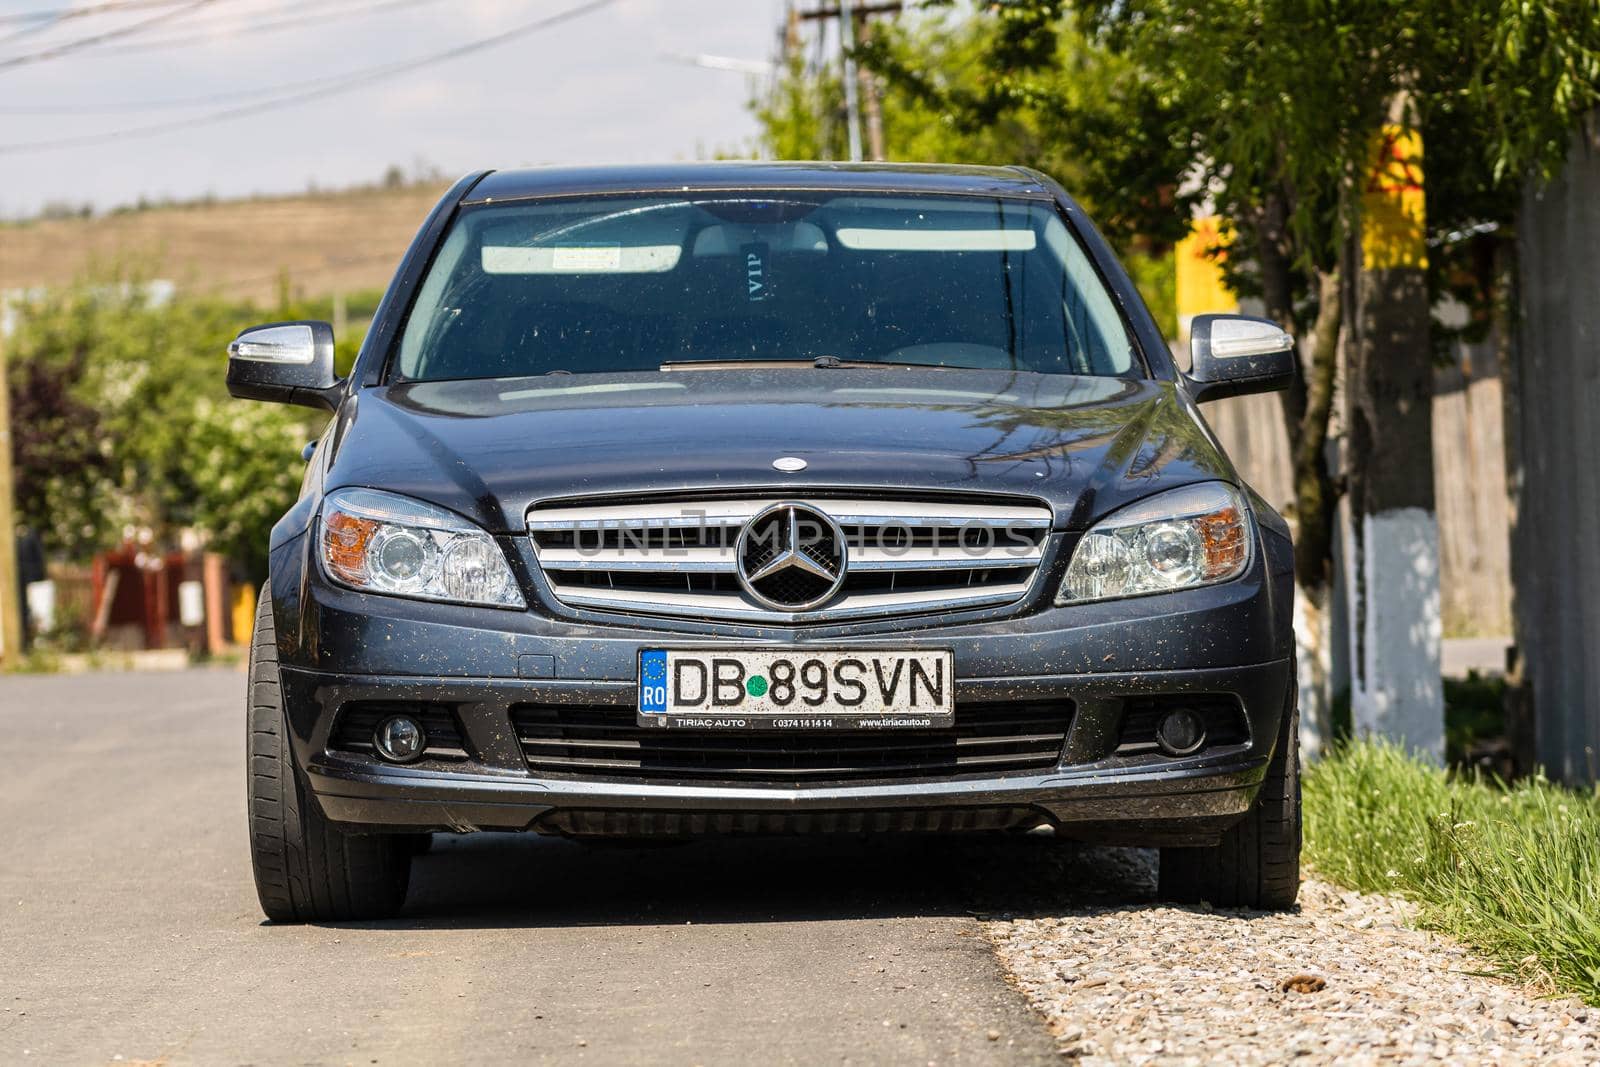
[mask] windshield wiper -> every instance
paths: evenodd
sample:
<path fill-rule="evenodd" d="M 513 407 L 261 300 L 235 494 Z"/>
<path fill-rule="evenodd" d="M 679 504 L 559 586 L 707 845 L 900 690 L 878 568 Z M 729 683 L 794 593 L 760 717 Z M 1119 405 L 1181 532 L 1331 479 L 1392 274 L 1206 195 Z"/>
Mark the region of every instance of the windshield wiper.
<path fill-rule="evenodd" d="M 899 368 L 955 369 L 944 364 L 920 362 L 888 360 L 848 360 L 833 356 L 821 356 L 812 361 L 813 366 L 820 369 L 854 369 Z"/>
<path fill-rule="evenodd" d="M 734 358 L 719 358 L 715 359 L 671 361 L 658 365 L 661 372 L 689 370 L 746 369 L 750 368 L 769 369 L 773 368 L 788 369 L 814 366 L 813 361 L 808 359 Z"/>
<path fill-rule="evenodd" d="M 918 368 L 931 369 L 953 369 L 944 364 L 885 360 L 846 360 L 829 354 L 809 359 L 773 359 L 769 358 L 686 360 L 665 362 L 659 365 L 659 371 L 734 369 L 794 369 L 798 368 L 833 369 Z"/>

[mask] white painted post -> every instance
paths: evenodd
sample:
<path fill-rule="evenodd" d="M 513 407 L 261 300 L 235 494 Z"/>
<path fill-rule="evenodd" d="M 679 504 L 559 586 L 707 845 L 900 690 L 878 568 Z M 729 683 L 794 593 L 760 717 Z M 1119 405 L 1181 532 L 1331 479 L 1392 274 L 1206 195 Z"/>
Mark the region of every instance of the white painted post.
<path fill-rule="evenodd" d="M 1440 656 L 1441 629 L 1438 572 L 1438 526 L 1434 512 L 1410 506 L 1358 517 L 1362 525 L 1359 540 L 1346 530 L 1346 576 L 1353 631 L 1352 652 L 1360 661 L 1352 665 L 1351 713 L 1355 734 L 1387 738 L 1441 763 L 1444 755 L 1443 695 Z"/>

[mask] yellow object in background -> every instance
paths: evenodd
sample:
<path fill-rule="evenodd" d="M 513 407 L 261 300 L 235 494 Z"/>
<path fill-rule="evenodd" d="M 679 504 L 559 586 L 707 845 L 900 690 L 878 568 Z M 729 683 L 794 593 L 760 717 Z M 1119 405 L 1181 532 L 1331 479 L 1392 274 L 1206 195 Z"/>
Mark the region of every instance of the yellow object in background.
<path fill-rule="evenodd" d="M 234 586 L 231 613 L 232 638 L 235 644 L 247 645 L 252 638 L 257 602 L 255 589 L 246 583 Z"/>
<path fill-rule="evenodd" d="M 1399 125 L 1385 125 L 1375 140 L 1374 161 L 1362 194 L 1361 240 L 1364 270 L 1375 270 L 1408 268 L 1425 269 L 1428 263 L 1425 238 L 1425 197 L 1423 181 L 1423 146 L 1420 133 Z"/>
<path fill-rule="evenodd" d="M 1215 215 L 1193 220 L 1189 235 L 1178 242 L 1175 249 L 1176 283 L 1176 304 L 1180 343 L 1187 346 L 1191 322 L 1195 315 L 1211 313 L 1233 313 L 1239 310 L 1238 297 L 1225 285 L 1222 269 L 1232 237 L 1231 232 L 1224 229 L 1222 220 Z"/>

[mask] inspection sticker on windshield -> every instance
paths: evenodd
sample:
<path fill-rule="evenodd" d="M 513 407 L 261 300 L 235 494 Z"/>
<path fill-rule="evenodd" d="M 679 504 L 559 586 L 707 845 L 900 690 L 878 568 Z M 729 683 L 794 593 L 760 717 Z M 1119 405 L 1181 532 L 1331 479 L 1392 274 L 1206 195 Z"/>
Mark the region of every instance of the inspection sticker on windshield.
<path fill-rule="evenodd" d="M 638 724 L 649 727 L 730 730 L 925 729 L 951 727 L 954 719 L 954 655 L 948 650 L 911 651 L 782 649 L 746 650 L 642 650 L 639 655 Z"/>

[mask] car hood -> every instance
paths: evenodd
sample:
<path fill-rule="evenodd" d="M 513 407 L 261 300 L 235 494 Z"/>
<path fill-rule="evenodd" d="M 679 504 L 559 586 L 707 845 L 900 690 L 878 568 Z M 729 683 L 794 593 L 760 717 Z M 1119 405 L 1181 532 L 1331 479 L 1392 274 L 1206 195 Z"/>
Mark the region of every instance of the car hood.
<path fill-rule="evenodd" d="M 805 368 L 711 370 L 411 383 L 361 390 L 343 405 L 324 484 L 328 489 L 355 485 L 386 489 L 446 506 L 499 533 L 523 530 L 527 508 L 541 501 L 594 495 L 624 498 L 687 491 L 758 491 L 794 495 L 827 488 L 989 492 L 1045 500 L 1052 506 L 1058 526 L 1082 526 L 1134 498 L 1193 481 L 1236 476 L 1191 408 L 1170 382 L 974 370 Z M 785 474 L 772 466 L 782 456 L 805 460 L 803 471 Z"/>

